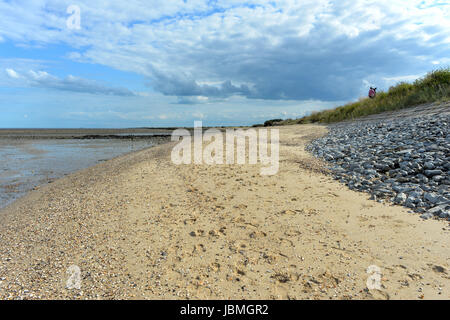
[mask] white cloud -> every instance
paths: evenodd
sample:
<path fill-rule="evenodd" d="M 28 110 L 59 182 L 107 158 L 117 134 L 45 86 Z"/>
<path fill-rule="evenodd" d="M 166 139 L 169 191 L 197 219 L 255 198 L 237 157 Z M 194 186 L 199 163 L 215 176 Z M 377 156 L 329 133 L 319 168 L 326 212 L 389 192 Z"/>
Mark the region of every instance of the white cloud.
<path fill-rule="evenodd" d="M 423 75 L 419 75 L 415 74 L 417 75 L 411 75 L 392 77 L 383 77 L 382 79 L 391 83 L 404 82 L 410 82 L 415 80 L 421 77 Z"/>
<path fill-rule="evenodd" d="M 196 111 L 198 112 L 193 112 L 192 115 L 194 118 L 199 119 L 201 120 L 206 118 L 205 114 L 201 112 L 200 112 Z"/>
<path fill-rule="evenodd" d="M 17 79 L 21 77 L 12 69 L 8 68 L 7 67 L 6 72 L 10 78 Z"/>
<path fill-rule="evenodd" d="M 26 73 L 20 74 L 13 69 L 7 68 L 6 71 L 10 78 L 20 80 L 16 84 L 32 87 L 37 87 L 65 91 L 104 95 L 131 96 L 140 95 L 125 88 L 121 88 L 111 87 L 104 85 L 92 80 L 77 77 L 70 75 L 63 79 L 59 78 L 44 71 L 37 70 L 39 71 L 30 70 Z"/>
<path fill-rule="evenodd" d="M 42 45 L 63 43 L 74 48 L 67 56 L 72 60 L 102 64 L 121 70 L 134 72 L 151 78 L 150 86 L 167 95 L 181 96 L 180 103 L 206 103 L 197 97 L 223 98 L 238 94 L 249 98 L 300 100 L 312 99 L 335 100 L 349 99 L 358 94 L 362 81 L 369 78 L 373 82 L 383 81 L 387 77 L 395 77 L 413 73 L 421 73 L 430 66 L 429 61 L 443 61 L 450 48 L 450 7 L 447 1 L 397 0 L 305 0 L 301 1 L 293 0 L 208 1 L 204 0 L 182 1 L 140 1 L 136 0 L 108 2 L 98 0 L 76 1 L 81 9 L 81 30 L 66 29 L 67 8 L 73 1 L 14 1 L 1 3 L 0 37 L 25 45 Z M 46 81 L 58 81 L 47 77 Z"/>

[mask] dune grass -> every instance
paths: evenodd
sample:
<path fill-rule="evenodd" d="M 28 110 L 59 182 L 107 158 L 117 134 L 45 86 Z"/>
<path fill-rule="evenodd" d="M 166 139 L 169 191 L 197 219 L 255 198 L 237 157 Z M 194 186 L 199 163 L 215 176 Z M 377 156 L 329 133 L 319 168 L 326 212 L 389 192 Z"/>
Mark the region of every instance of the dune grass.
<path fill-rule="evenodd" d="M 367 98 L 363 98 L 358 101 L 330 110 L 319 111 L 299 119 L 290 119 L 275 123 L 281 125 L 305 123 L 330 123 L 353 119 L 360 117 L 414 106 L 426 103 L 450 101 L 450 67 L 431 71 L 425 77 L 418 79 L 413 83 L 402 82 L 392 87 L 386 92 L 378 92 L 376 98 L 372 99 Z"/>

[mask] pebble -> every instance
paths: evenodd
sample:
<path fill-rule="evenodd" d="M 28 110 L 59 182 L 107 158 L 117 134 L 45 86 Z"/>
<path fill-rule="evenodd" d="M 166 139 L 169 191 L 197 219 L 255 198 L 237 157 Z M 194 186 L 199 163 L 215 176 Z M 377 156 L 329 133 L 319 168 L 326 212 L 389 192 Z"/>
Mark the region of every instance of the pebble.
<path fill-rule="evenodd" d="M 307 150 L 311 152 L 317 157 L 323 159 L 329 163 L 329 168 L 335 179 L 345 184 L 352 190 L 369 193 L 372 200 L 385 200 L 407 207 L 416 212 L 421 214 L 420 218 L 427 219 L 437 217 L 450 220 L 450 194 L 449 190 L 450 180 L 449 176 L 450 162 L 450 138 L 449 134 L 450 113 L 445 113 L 438 115 L 423 115 L 415 117 L 402 118 L 380 119 L 362 122 L 349 122 L 330 125 L 328 135 L 313 141 L 307 146 Z"/>

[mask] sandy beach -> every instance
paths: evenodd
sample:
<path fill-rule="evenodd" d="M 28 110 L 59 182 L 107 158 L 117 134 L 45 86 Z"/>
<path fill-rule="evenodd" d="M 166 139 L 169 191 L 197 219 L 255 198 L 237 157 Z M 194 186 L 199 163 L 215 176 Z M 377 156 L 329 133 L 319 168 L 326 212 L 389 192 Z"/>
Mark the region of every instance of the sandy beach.
<path fill-rule="evenodd" d="M 308 141 L 326 134 L 326 127 L 311 125 L 280 126 L 280 167 L 277 176 L 261 176 L 259 165 L 174 165 L 169 157 L 174 143 L 169 143 L 120 157 L 72 174 L 31 192 L 0 212 L 0 299 L 450 299 L 450 228 L 448 220 L 423 220 L 406 208 L 369 200 L 369 195 L 352 191 L 326 174 L 323 164 L 303 150 Z M 67 269 L 72 265 L 80 266 L 81 274 L 81 289 L 66 289 Z M 381 289 L 367 289 L 368 267 L 374 265 L 380 268 Z"/>

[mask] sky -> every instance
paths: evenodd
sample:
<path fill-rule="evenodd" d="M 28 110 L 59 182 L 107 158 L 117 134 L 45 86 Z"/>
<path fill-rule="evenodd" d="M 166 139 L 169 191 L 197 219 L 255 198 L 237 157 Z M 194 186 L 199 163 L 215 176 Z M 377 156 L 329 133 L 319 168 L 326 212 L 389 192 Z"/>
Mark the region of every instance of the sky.
<path fill-rule="evenodd" d="M 366 96 L 370 85 L 384 90 L 401 81 L 412 81 L 432 70 L 450 65 L 450 0 L 376 0 L 292 0 L 270 1 L 171 0 L 161 1 L 145 0 L 110 1 L 100 0 L 78 1 L 0 0 L 0 128 L 106 128 L 192 126 L 196 119 L 209 126 L 250 125 L 276 118 L 297 118 L 315 111 L 332 108 Z"/>

